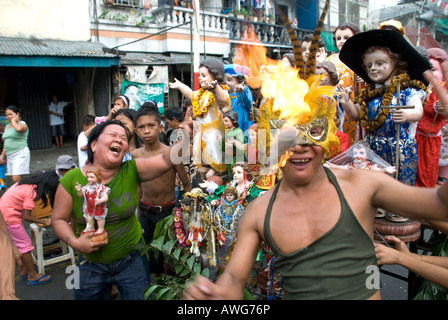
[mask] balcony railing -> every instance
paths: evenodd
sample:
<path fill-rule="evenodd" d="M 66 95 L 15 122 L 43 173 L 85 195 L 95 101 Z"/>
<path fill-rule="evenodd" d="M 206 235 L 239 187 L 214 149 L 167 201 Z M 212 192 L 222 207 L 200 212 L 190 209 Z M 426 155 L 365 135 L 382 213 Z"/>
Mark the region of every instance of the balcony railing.
<path fill-rule="evenodd" d="M 254 29 L 258 39 L 266 46 L 273 47 L 291 47 L 291 43 L 289 35 L 286 29 L 283 25 L 277 25 L 270 23 L 254 21 L 238 18 L 232 15 L 209 12 L 201 12 L 199 24 L 200 34 L 202 35 L 205 29 L 206 34 L 213 32 L 226 33 L 231 43 L 242 43 L 248 41 L 248 31 L 252 28 Z M 187 22 L 193 18 L 193 9 L 181 7 L 164 6 L 152 11 L 153 19 L 159 28 L 166 26 L 172 26 Z M 313 32 L 309 30 L 294 28 L 300 41 L 304 35 Z"/>

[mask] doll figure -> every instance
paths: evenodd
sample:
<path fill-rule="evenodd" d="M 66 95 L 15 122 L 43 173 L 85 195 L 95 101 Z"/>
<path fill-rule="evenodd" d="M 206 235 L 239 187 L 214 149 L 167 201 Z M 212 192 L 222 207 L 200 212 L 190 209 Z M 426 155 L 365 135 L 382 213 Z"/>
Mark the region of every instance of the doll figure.
<path fill-rule="evenodd" d="M 186 234 L 186 244 L 190 246 L 190 252 L 198 256 L 202 255 L 201 254 L 200 248 L 207 232 L 207 221 L 210 219 L 211 213 L 210 207 L 208 203 L 205 199 L 206 195 L 200 188 L 194 188 L 189 192 L 185 193 L 181 202 L 182 214 L 182 224 Z"/>
<path fill-rule="evenodd" d="M 339 80 L 338 84 L 345 88 L 350 88 L 351 92 L 351 98 L 354 98 L 354 94 L 357 90 L 358 83 L 356 80 L 357 78 L 353 71 L 339 59 L 339 53 L 347 40 L 360 31 L 358 26 L 351 22 L 344 22 L 337 27 L 333 32 L 333 40 L 338 52 L 331 55 L 327 58 L 328 61 L 333 63 L 337 70 Z M 347 116 L 343 108 L 338 105 L 338 113 L 341 120 L 339 129 L 348 135 L 350 140 L 350 146 L 357 140 L 358 126 L 358 122 L 353 120 Z"/>
<path fill-rule="evenodd" d="M 432 188 L 436 185 L 439 172 L 439 162 L 441 159 L 448 165 L 448 157 L 444 156 L 448 153 L 448 148 L 445 133 L 442 139 L 442 132 L 446 133 L 446 121 L 438 98 L 431 85 L 428 88 L 428 96 L 422 118 L 417 125 L 416 140 L 417 144 L 418 158 L 416 186 L 419 186 Z M 448 60 L 448 55 L 443 49 L 437 48 L 431 48 L 427 50 L 430 61 L 432 65 L 432 73 L 442 86 L 446 87 L 446 85 L 441 67 L 441 63 Z"/>
<path fill-rule="evenodd" d="M 102 184 L 102 178 L 99 169 L 95 167 L 86 171 L 86 177 L 89 184 L 82 186 L 77 182 L 75 187 L 78 192 L 78 196 L 84 197 L 84 202 L 83 206 L 84 214 L 87 224 L 83 232 L 83 233 L 90 232 L 95 232 L 95 234 L 99 235 L 105 232 L 104 225 L 105 227 L 105 218 L 107 214 L 108 206 L 108 195 L 110 192 L 110 188 Z M 98 226 L 97 230 L 95 230 L 95 219 Z"/>
<path fill-rule="evenodd" d="M 349 100 L 348 92 L 340 95 L 340 102 L 346 111 L 353 119 L 358 120 L 367 132 L 365 139 L 372 150 L 388 163 L 396 165 L 398 180 L 409 185 L 415 185 L 417 168 L 417 147 L 415 138 L 417 123 L 421 118 L 423 113 L 423 102 L 426 96 L 423 72 L 431 68 L 429 63 L 399 32 L 388 30 L 370 30 L 353 36 L 345 43 L 340 54 L 341 60 L 345 63 L 357 74 L 366 81 L 367 85 L 353 101 Z M 391 214 L 389 220 L 399 222 L 407 221 L 407 219 Z M 400 96 L 396 93 L 400 88 Z"/>
<path fill-rule="evenodd" d="M 229 88 L 229 95 L 231 103 L 231 110 L 233 110 L 237 113 L 238 117 L 239 127 L 244 133 L 254 121 L 249 121 L 251 108 L 253 103 L 253 98 L 252 93 L 249 87 L 246 83 L 245 78 L 247 76 L 250 74 L 250 69 L 236 64 L 230 64 L 228 65 L 224 65 L 224 67 L 226 82 Z"/>
<path fill-rule="evenodd" d="M 240 218 L 244 211 L 243 206 L 238 201 L 238 193 L 235 187 L 227 186 L 224 191 L 222 202 L 214 212 L 213 223 L 217 228 L 216 240 L 218 240 L 218 255 L 217 259 L 220 261 L 227 261 L 233 246 L 236 240 L 236 235 Z"/>
<path fill-rule="evenodd" d="M 239 220 L 244 210 L 243 206 L 238 202 L 238 192 L 236 188 L 231 186 L 228 186 L 224 189 L 222 203 L 219 205 L 214 214 L 214 221 L 217 225 L 219 230 L 217 236 L 221 246 L 226 245 L 229 247 L 235 240 L 236 232 L 238 228 Z"/>
<path fill-rule="evenodd" d="M 358 97 L 353 102 L 349 99 L 347 94 L 341 94 L 340 100 L 343 107 L 350 116 L 359 120 L 367 132 L 365 139 L 372 150 L 388 163 L 395 164 L 398 157 L 398 180 L 409 185 L 414 185 L 416 180 L 417 160 L 417 152 L 415 136 L 417 123 L 421 118 L 423 113 L 422 102 L 426 96 L 422 73 L 429 68 L 429 62 L 414 49 L 400 33 L 389 30 L 373 30 L 358 34 L 347 40 L 341 52 L 341 60 L 345 63 L 368 83 L 367 87 L 361 91 Z M 397 82 L 400 82 L 400 96 L 397 100 Z M 397 155 L 396 146 L 399 142 L 399 151 Z M 398 134 L 400 141 L 395 141 Z M 403 107 L 394 109 L 392 106 Z"/>
<path fill-rule="evenodd" d="M 232 166 L 233 178 L 229 185 L 236 188 L 238 192 L 238 202 L 242 204 L 244 208 L 248 203 L 252 201 L 264 192 L 254 184 L 253 177 L 250 166 L 247 162 L 237 162 Z M 212 182 L 207 182 L 203 184 L 200 184 L 201 188 L 205 188 L 210 195 L 208 199 L 210 203 L 213 207 L 219 206 L 220 200 L 223 196 L 226 185 L 219 186 Z"/>
<path fill-rule="evenodd" d="M 193 108 L 193 117 L 195 118 L 193 134 L 193 161 L 198 167 L 203 176 L 212 170 L 219 173 L 226 171 L 222 149 L 221 140 L 224 135 L 224 125 L 222 119 L 222 114 L 230 109 L 230 99 L 228 93 L 228 86 L 219 84 L 224 82 L 224 66 L 221 60 L 215 59 L 206 59 L 199 65 L 199 80 L 201 88 L 195 92 L 190 88 L 176 79 L 174 83 L 169 83 L 170 89 L 179 89 L 184 97 L 191 100 Z"/>
<path fill-rule="evenodd" d="M 345 152 L 342 153 L 330 160 L 324 163 L 324 165 L 330 168 L 339 168 L 349 170 L 354 170 L 358 169 L 363 170 L 371 170 L 392 174 L 396 172 L 396 168 L 393 166 L 387 163 L 378 156 L 371 150 L 368 148 L 367 144 L 363 141 L 358 141 Z"/>
<path fill-rule="evenodd" d="M 237 160 L 244 161 L 244 151 L 237 147 L 245 144 L 245 140 L 243 131 L 239 128 L 238 117 L 237 111 L 230 110 L 225 112 L 223 116 L 223 120 L 225 128 L 225 136 L 223 142 L 223 147 L 225 154 L 225 161 L 227 168 L 227 172 L 229 176 L 232 174 L 232 166 Z"/>

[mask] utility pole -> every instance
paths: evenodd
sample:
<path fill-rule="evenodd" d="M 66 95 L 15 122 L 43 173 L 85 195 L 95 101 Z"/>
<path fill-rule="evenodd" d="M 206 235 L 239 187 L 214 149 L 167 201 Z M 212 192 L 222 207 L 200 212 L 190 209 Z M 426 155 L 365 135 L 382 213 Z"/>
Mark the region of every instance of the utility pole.
<path fill-rule="evenodd" d="M 199 82 L 199 70 L 198 72 L 200 61 L 200 35 L 199 31 L 200 9 L 200 0 L 194 0 L 193 5 L 193 17 L 194 15 L 193 24 L 193 70 L 194 74 L 193 79 L 193 89 L 196 90 L 200 89 Z"/>

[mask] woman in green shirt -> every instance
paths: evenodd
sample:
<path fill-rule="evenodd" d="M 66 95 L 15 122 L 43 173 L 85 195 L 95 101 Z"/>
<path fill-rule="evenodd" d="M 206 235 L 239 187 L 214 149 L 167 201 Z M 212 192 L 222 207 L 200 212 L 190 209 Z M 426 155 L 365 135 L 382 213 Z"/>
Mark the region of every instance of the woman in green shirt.
<path fill-rule="evenodd" d="M 70 170 L 60 181 L 60 185 L 57 191 L 52 216 L 52 224 L 57 236 L 76 250 L 82 253 L 78 263 L 80 278 L 80 284 L 79 289 L 75 289 L 75 299 L 81 300 L 94 299 L 109 299 L 112 285 L 116 285 L 120 293 L 121 298 L 134 300 L 143 298 L 144 291 L 149 284 L 149 272 L 145 254 L 141 256 L 132 246 L 142 242 L 142 229 L 135 214 L 138 204 L 138 198 L 137 187 L 139 183 L 153 179 L 164 173 L 173 166 L 170 156 L 170 148 L 165 153 L 149 158 L 132 159 L 123 163 L 123 159 L 128 149 L 129 132 L 119 121 L 111 120 L 102 123 L 94 128 L 90 135 L 87 149 L 90 165 Z M 82 203 L 83 198 L 78 196 L 75 186 L 77 181 L 82 185 L 87 184 L 86 173 L 93 164 L 100 169 L 104 184 L 110 189 L 105 229 L 108 235 L 108 239 L 103 241 L 94 241 L 94 233 L 81 234 L 86 222 L 83 216 Z M 76 218 L 77 234 L 75 235 L 69 224 L 71 214 Z"/>
<path fill-rule="evenodd" d="M 12 177 L 13 184 L 20 181 L 22 175 L 26 175 L 30 173 L 30 151 L 28 145 L 28 137 L 29 131 L 26 122 L 22 121 L 20 115 L 20 109 L 14 105 L 10 105 L 5 108 L 5 115 L 10 124 L 5 126 L 5 129 L 2 137 L 4 141 L 4 146 L 0 156 L 0 164 L 7 164 L 7 174 Z"/>

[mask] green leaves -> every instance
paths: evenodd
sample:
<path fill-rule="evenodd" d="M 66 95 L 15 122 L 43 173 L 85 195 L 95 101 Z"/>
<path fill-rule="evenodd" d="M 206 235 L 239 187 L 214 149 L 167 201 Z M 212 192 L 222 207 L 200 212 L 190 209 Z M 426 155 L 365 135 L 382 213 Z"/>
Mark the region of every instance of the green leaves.
<path fill-rule="evenodd" d="M 425 281 L 421 289 L 414 298 L 414 300 L 447 300 L 448 290 L 431 282 Z M 448 257 L 448 237 L 443 234 L 437 234 L 432 240 L 433 245 L 432 246 L 432 255 L 435 256 Z"/>
<path fill-rule="evenodd" d="M 145 299 L 166 300 L 180 299 L 183 291 L 186 289 L 188 282 L 193 280 L 196 276 L 201 275 L 205 277 L 209 277 L 209 272 L 208 268 L 203 268 L 199 257 L 198 259 L 194 254 L 190 253 L 189 248 L 180 246 L 176 238 L 172 239 L 171 232 L 173 224 L 173 214 L 157 223 L 153 241 L 148 245 L 148 249 L 152 251 L 157 258 L 162 252 L 166 266 L 172 266 L 172 270 L 174 274 L 166 274 L 156 279 L 155 284 L 149 286 L 145 293 Z"/>

